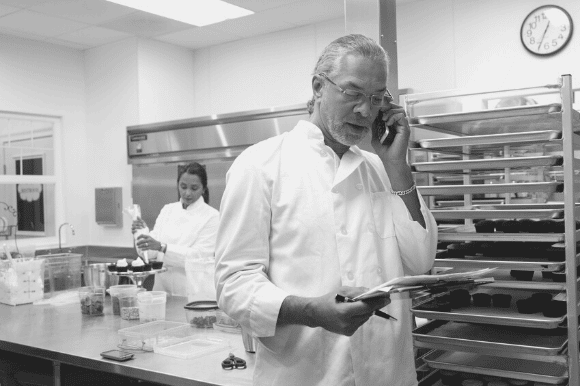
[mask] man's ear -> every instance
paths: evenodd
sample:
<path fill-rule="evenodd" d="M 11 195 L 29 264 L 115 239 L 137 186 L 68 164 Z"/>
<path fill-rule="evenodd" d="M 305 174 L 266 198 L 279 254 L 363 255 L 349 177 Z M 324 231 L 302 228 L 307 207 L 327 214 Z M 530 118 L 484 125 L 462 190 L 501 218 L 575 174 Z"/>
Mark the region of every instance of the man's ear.
<path fill-rule="evenodd" d="M 315 97 L 319 97 L 322 95 L 322 91 L 324 84 L 320 76 L 315 75 L 312 79 L 312 86 L 313 94 Z"/>

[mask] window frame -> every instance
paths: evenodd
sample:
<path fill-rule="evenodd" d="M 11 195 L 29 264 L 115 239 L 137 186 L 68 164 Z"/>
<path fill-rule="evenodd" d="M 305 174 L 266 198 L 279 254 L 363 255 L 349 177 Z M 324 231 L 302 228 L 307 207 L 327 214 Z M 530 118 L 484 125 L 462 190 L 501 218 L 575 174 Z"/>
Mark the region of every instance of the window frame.
<path fill-rule="evenodd" d="M 53 245 L 58 245 L 58 225 L 64 221 L 64 217 L 65 202 L 63 192 L 63 179 L 62 172 L 63 168 L 62 155 L 62 142 L 61 138 L 62 130 L 62 118 L 58 116 L 14 112 L 4 111 L 0 111 L 0 118 L 49 122 L 52 123 L 53 148 L 54 156 L 53 175 L 6 175 L 0 174 L 0 185 L 36 184 L 51 185 L 54 187 L 54 203 L 45 203 L 45 205 L 54 205 L 54 218 L 45 221 L 55 221 L 52 225 L 55 230 L 55 234 L 51 236 L 46 236 L 26 238 L 22 239 L 17 237 L 22 233 L 18 232 L 16 235 L 18 247 L 28 249 L 33 247 L 37 249 L 46 248 Z M 11 235 L 8 240 L 1 240 L 12 248 L 15 247 L 14 235 Z M 67 238 L 65 233 L 62 238 Z M 27 236 L 23 232 L 21 236 Z"/>

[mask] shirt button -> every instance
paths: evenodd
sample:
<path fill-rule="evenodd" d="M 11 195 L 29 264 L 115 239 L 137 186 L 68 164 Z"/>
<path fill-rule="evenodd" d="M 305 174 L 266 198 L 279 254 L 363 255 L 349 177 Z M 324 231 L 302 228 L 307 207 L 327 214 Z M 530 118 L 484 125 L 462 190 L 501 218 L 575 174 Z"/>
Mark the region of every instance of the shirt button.
<path fill-rule="evenodd" d="M 367 227 L 369 231 L 370 232 L 374 232 L 375 229 L 373 224 L 369 223 Z"/>
<path fill-rule="evenodd" d="M 343 235 L 347 235 L 348 232 L 347 231 L 346 227 L 344 226 L 341 227 L 341 232 Z"/>
<path fill-rule="evenodd" d="M 355 186 L 357 190 L 361 190 L 363 189 L 363 185 L 359 183 L 360 184 L 356 184 L 356 186 Z"/>
<path fill-rule="evenodd" d="M 378 274 L 382 274 L 383 271 L 381 267 L 379 267 L 378 266 L 377 271 Z"/>
<path fill-rule="evenodd" d="M 354 275 L 353 273 L 349 271 L 347 274 L 347 278 L 350 280 L 353 280 L 354 279 Z"/>

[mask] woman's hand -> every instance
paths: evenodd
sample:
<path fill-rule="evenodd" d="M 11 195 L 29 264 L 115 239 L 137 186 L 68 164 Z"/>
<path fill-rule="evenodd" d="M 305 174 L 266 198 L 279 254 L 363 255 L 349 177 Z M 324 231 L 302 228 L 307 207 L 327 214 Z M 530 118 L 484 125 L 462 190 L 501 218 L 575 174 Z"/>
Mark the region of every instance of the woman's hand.
<path fill-rule="evenodd" d="M 140 249 L 144 251 L 147 250 L 151 250 L 160 251 L 161 249 L 161 243 L 150 236 L 148 235 L 141 235 L 137 238 L 136 242 L 136 246 Z"/>
<path fill-rule="evenodd" d="M 398 164 L 407 162 L 407 158 L 408 144 L 410 136 L 410 130 L 404 109 L 401 106 L 391 103 L 388 108 L 382 110 L 382 118 L 388 130 L 395 130 L 393 141 L 389 144 L 382 144 L 377 133 L 378 125 L 373 123 L 372 130 L 372 137 L 371 144 L 378 155 L 384 163 Z"/>
<path fill-rule="evenodd" d="M 133 221 L 131 229 L 133 234 L 139 229 L 143 229 L 147 227 L 147 225 L 139 216 L 137 219 Z"/>

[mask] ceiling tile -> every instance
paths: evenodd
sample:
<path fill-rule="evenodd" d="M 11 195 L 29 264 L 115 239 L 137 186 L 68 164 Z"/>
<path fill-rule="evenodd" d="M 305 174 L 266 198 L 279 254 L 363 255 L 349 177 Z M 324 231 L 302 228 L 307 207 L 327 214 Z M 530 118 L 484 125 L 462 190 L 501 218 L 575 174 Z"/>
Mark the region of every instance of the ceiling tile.
<path fill-rule="evenodd" d="M 107 28 L 144 37 L 153 37 L 167 34 L 192 28 L 192 25 L 140 11 L 135 12 L 109 22 L 100 24 L 101 27 Z"/>
<path fill-rule="evenodd" d="M 319 0 L 315 1 L 305 1 L 295 2 L 284 6 L 266 10 L 261 13 L 266 16 L 271 18 L 271 19 L 293 24 L 297 26 L 311 24 L 321 21 L 344 17 L 344 5 L 343 0 Z"/>
<path fill-rule="evenodd" d="M 83 44 L 70 41 L 68 41 L 56 38 L 47 38 L 44 42 L 55 44 L 62 46 L 63 46 L 80 50 L 83 50 L 88 49 L 94 47 L 91 45 L 87 44 Z"/>
<path fill-rule="evenodd" d="M 97 1 L 93 0 L 58 0 L 45 3 L 29 8 L 30 10 L 80 22 L 96 25 L 113 20 L 137 11 L 134 9 L 106 1 L 101 0 Z"/>
<path fill-rule="evenodd" d="M 6 5 L 0 4 L 0 17 L 17 11 L 20 10 L 22 9 L 20 8 L 14 7 Z"/>
<path fill-rule="evenodd" d="M 212 29 L 228 33 L 242 37 L 249 37 L 286 29 L 295 28 L 295 25 L 275 20 L 268 16 L 262 13 L 258 13 L 249 16 L 228 20 L 211 25 Z"/>
<path fill-rule="evenodd" d="M 51 1 L 53 0 L 0 0 L 0 4 L 4 4 L 13 6 L 21 8 L 26 8 L 40 4 Z"/>
<path fill-rule="evenodd" d="M 278 7 L 290 4 L 301 0 L 270 0 L 266 1 L 262 0 L 224 0 L 229 3 L 255 12 L 259 12 L 264 10 Z"/>
<path fill-rule="evenodd" d="M 26 10 L 22 10 L 14 13 L 9 14 L 0 18 L 0 30 L 7 31 L 29 33 L 35 35 L 40 35 L 46 37 L 51 37 L 87 27 L 87 24 L 72 21 L 42 14 Z"/>
<path fill-rule="evenodd" d="M 206 26 L 202 28 L 198 27 L 194 27 L 187 30 L 169 34 L 157 37 L 156 40 L 158 40 L 177 45 L 193 49 L 224 43 L 230 41 L 237 40 L 242 38 L 233 34 L 222 31 L 212 29 Z"/>
<path fill-rule="evenodd" d="M 126 33 L 100 27 L 92 26 L 69 33 L 63 34 L 56 37 L 57 39 L 89 46 L 94 47 L 120 40 L 133 35 Z"/>

